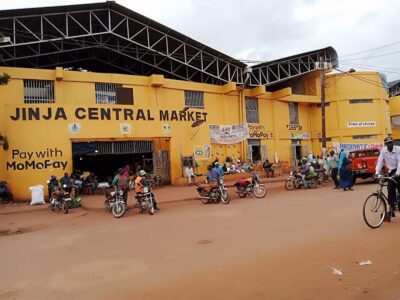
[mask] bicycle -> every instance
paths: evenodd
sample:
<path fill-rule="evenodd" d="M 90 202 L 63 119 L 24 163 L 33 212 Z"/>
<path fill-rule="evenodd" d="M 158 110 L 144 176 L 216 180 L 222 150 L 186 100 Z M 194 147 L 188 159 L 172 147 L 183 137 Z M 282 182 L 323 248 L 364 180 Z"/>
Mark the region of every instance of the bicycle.
<path fill-rule="evenodd" d="M 397 182 L 390 177 L 381 176 L 377 177 L 377 178 L 379 186 L 378 185 L 377 191 L 368 196 L 364 203 L 363 210 L 363 215 L 365 223 L 371 228 L 375 229 L 381 226 L 385 219 L 388 214 L 392 215 L 392 209 L 394 209 L 394 211 L 398 211 L 398 206 L 400 199 L 400 195 L 398 192 L 395 203 L 395 208 L 390 207 L 387 196 L 383 193 L 383 187 L 388 186 L 389 179 L 390 180 L 397 184 Z"/>

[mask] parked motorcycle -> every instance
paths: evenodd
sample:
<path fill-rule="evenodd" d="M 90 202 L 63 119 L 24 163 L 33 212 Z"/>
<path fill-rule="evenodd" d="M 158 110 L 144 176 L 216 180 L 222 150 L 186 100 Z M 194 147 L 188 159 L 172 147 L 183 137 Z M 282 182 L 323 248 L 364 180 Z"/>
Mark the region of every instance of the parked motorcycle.
<path fill-rule="evenodd" d="M 317 169 L 314 171 L 318 174 L 317 175 L 318 184 L 321 184 L 329 181 L 329 176 L 327 174 L 325 169 Z"/>
<path fill-rule="evenodd" d="M 149 187 L 144 187 L 144 192 L 142 193 L 136 193 L 136 197 L 137 201 L 136 207 L 138 207 L 139 211 L 141 214 L 145 211 L 147 210 L 150 215 L 153 215 L 155 211 L 154 202 L 154 196 L 151 192 L 151 188 Z"/>
<path fill-rule="evenodd" d="M 127 208 L 124 199 L 123 194 L 124 196 L 124 190 L 122 189 L 115 189 L 114 191 L 110 192 L 106 189 L 105 195 L 106 199 L 104 204 L 106 208 L 110 211 L 115 218 L 119 218 L 123 216 L 126 211 Z"/>
<path fill-rule="evenodd" d="M 221 177 L 215 185 L 206 183 L 198 185 L 197 190 L 199 194 L 199 196 L 198 196 L 201 200 L 203 204 L 215 203 L 222 202 L 223 204 L 227 204 L 230 202 L 230 198 L 227 190 L 224 185 L 224 181 Z"/>
<path fill-rule="evenodd" d="M 62 188 L 58 186 L 52 186 L 51 189 L 50 202 L 50 206 L 49 206 L 52 211 L 57 210 L 61 211 L 65 214 L 68 213 L 69 207 L 69 201 L 71 201 L 71 198 L 68 192 L 63 189 L 67 186 L 66 185 Z"/>
<path fill-rule="evenodd" d="M 289 190 L 299 189 L 299 188 L 303 187 L 302 176 L 300 172 L 296 171 L 290 171 L 290 176 L 286 179 L 285 186 L 286 189 Z M 318 182 L 317 176 L 306 176 L 306 178 L 305 179 L 309 188 L 317 188 Z"/>
<path fill-rule="evenodd" d="M 261 198 L 265 197 L 267 192 L 266 188 L 264 184 L 260 184 L 259 175 L 257 172 L 252 172 L 252 177 L 244 179 L 237 179 L 234 185 L 236 189 L 236 193 L 238 194 L 240 198 L 244 198 L 248 195 L 254 194 L 257 198 Z"/>

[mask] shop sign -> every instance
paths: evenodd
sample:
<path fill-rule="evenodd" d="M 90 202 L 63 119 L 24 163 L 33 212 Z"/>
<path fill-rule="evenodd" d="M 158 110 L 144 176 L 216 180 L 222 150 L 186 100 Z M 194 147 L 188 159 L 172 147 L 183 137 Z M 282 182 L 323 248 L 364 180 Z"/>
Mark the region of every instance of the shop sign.
<path fill-rule="evenodd" d="M 209 125 L 211 142 L 213 144 L 232 144 L 241 142 L 249 138 L 249 127 L 247 123 L 241 123 L 243 124 L 227 125 Z"/>
<path fill-rule="evenodd" d="M 376 122 L 374 121 L 358 121 L 354 122 L 347 122 L 347 126 L 348 128 L 363 127 L 376 127 Z"/>
<path fill-rule="evenodd" d="M 302 130 L 302 125 L 296 124 L 288 124 L 287 123 L 286 128 L 291 131 Z"/>
<path fill-rule="evenodd" d="M 112 108 L 90 107 L 79 107 L 75 108 L 72 115 L 68 115 L 67 111 L 62 107 L 16 107 L 14 112 L 8 117 L 13 121 L 24 121 L 47 120 L 68 120 L 72 119 L 83 120 L 100 120 L 135 121 L 152 121 L 156 120 L 163 121 L 194 122 L 198 120 L 202 120 L 207 121 L 207 112 L 175 110 L 161 110 L 157 111 L 148 109 L 142 109 L 122 108 L 118 107 Z"/>
<path fill-rule="evenodd" d="M 12 149 L 11 154 L 11 161 L 7 161 L 7 170 L 19 171 L 34 170 L 53 169 L 57 169 L 66 170 L 67 165 L 67 161 L 62 160 L 63 151 L 57 148 L 46 148 L 46 149 L 34 151 L 23 151 L 19 149 Z"/>
<path fill-rule="evenodd" d="M 310 135 L 309 132 L 292 132 L 290 133 L 291 135 L 291 139 L 308 140 L 310 139 Z"/>
<path fill-rule="evenodd" d="M 69 123 L 68 126 L 70 135 L 71 134 L 79 134 L 81 129 L 81 124 L 79 123 Z"/>
<path fill-rule="evenodd" d="M 379 148 L 383 147 L 383 143 L 377 143 L 363 144 L 345 143 L 333 142 L 333 146 L 338 152 L 342 149 L 348 152 L 351 152 L 359 150 L 374 148 Z"/>
<path fill-rule="evenodd" d="M 266 130 L 264 125 L 255 125 L 249 124 L 249 135 L 251 139 L 265 139 L 274 138 L 274 134 L 272 132 L 268 133 Z"/>
<path fill-rule="evenodd" d="M 194 149 L 194 156 L 195 160 L 206 160 L 210 159 L 211 155 L 211 150 L 210 146 L 206 145 L 207 146 L 195 146 Z"/>

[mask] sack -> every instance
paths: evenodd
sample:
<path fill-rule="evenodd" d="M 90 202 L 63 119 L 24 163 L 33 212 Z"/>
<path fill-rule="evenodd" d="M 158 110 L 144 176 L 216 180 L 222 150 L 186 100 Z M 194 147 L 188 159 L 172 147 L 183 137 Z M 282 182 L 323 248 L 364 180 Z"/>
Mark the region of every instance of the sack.
<path fill-rule="evenodd" d="M 44 189 L 43 185 L 36 185 L 28 188 L 31 190 L 32 198 L 30 205 L 40 205 L 45 204 L 44 198 L 44 194 L 43 189 Z"/>

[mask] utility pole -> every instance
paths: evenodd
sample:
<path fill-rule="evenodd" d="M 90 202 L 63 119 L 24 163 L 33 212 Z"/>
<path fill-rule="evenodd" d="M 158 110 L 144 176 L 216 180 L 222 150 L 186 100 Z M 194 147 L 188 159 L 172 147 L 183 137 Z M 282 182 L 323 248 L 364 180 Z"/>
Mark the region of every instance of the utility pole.
<path fill-rule="evenodd" d="M 324 74 L 325 68 L 325 62 L 323 57 L 321 55 L 319 63 L 320 67 L 320 71 L 321 91 L 321 108 L 322 132 L 322 149 L 323 157 L 327 156 L 326 155 L 326 121 L 325 116 L 326 118 L 325 109 L 325 72 Z"/>

